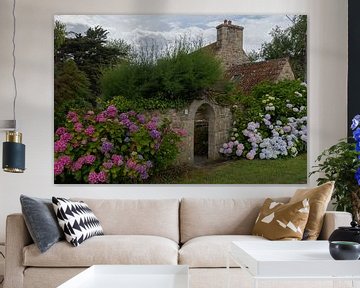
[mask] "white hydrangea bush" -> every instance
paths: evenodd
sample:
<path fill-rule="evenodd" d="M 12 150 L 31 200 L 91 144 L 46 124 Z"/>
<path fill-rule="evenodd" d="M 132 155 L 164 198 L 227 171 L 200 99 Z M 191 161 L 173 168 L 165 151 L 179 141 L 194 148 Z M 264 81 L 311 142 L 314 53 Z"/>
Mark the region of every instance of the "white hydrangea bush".
<path fill-rule="evenodd" d="M 240 99 L 240 105 L 233 105 L 233 112 L 234 119 L 233 126 L 230 132 L 230 139 L 219 148 L 219 153 L 229 158 L 245 158 L 251 160 L 256 158 L 265 160 L 289 157 L 295 157 L 300 153 L 305 153 L 307 150 L 307 138 L 308 133 L 307 128 L 307 88 L 306 84 L 299 81 L 284 81 L 274 84 L 267 83 L 258 85 L 249 96 L 242 96 Z"/>

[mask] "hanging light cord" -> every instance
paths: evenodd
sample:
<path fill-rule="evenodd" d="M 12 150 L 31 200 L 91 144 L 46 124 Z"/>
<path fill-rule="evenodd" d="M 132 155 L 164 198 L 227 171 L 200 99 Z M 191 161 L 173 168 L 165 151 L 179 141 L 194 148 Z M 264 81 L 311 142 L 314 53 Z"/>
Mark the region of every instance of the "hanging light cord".
<path fill-rule="evenodd" d="M 15 12 L 16 4 L 16 0 L 13 0 L 13 7 L 12 11 L 13 21 L 13 27 L 12 42 L 13 48 L 12 52 L 13 62 L 12 76 L 13 80 L 14 88 L 15 93 L 13 103 L 13 120 L 16 121 L 16 107 L 17 93 L 18 95 L 17 88 L 17 84 L 15 75 L 16 65 L 16 58 L 15 53 L 16 45 L 15 41 L 16 31 L 16 17 Z"/>
<path fill-rule="evenodd" d="M 4 275 L 0 276 L 0 286 L 4 281 L 4 280 L 3 276 Z M 5 255 L 0 251 L 0 255 L 5 259 Z"/>

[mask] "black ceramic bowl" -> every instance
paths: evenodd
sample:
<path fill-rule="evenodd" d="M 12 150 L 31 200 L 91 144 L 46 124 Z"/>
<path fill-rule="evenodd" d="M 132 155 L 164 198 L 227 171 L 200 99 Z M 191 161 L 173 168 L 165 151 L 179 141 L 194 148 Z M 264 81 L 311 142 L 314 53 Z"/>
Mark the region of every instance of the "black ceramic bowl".
<path fill-rule="evenodd" d="M 360 244 L 356 242 L 340 241 L 331 241 L 329 247 L 330 253 L 332 257 L 336 260 L 358 260 L 360 256 Z"/>

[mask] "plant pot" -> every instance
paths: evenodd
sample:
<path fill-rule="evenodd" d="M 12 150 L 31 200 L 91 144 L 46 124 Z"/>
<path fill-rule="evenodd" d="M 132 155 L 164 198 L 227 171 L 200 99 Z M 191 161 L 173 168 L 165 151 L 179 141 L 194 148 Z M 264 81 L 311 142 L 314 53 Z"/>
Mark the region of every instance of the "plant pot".
<path fill-rule="evenodd" d="M 329 238 L 329 242 L 334 241 L 343 241 L 356 242 L 360 244 L 360 225 L 359 227 L 356 221 L 353 221 L 349 224 L 352 225 L 348 227 L 346 226 L 340 227 L 337 229 L 333 231 Z"/>

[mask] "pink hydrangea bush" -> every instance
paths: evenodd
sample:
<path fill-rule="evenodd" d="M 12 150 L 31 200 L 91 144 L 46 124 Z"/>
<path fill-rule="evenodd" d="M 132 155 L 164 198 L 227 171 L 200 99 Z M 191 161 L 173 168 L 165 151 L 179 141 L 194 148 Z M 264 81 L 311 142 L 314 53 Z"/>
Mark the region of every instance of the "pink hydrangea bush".
<path fill-rule="evenodd" d="M 179 145 L 187 132 L 179 129 L 171 129 L 168 121 L 161 122 L 158 117 L 147 118 L 143 115 L 132 111 L 124 113 L 120 113 L 115 106 L 110 105 L 106 110 L 96 113 L 89 111 L 83 114 L 78 112 L 70 111 L 67 116 L 67 121 L 65 127 L 59 127 L 55 132 L 55 141 L 54 146 L 55 156 L 54 165 L 55 183 L 88 183 L 92 184 L 115 183 L 142 183 L 148 181 L 153 174 L 162 171 L 175 160 L 179 152 Z"/>

